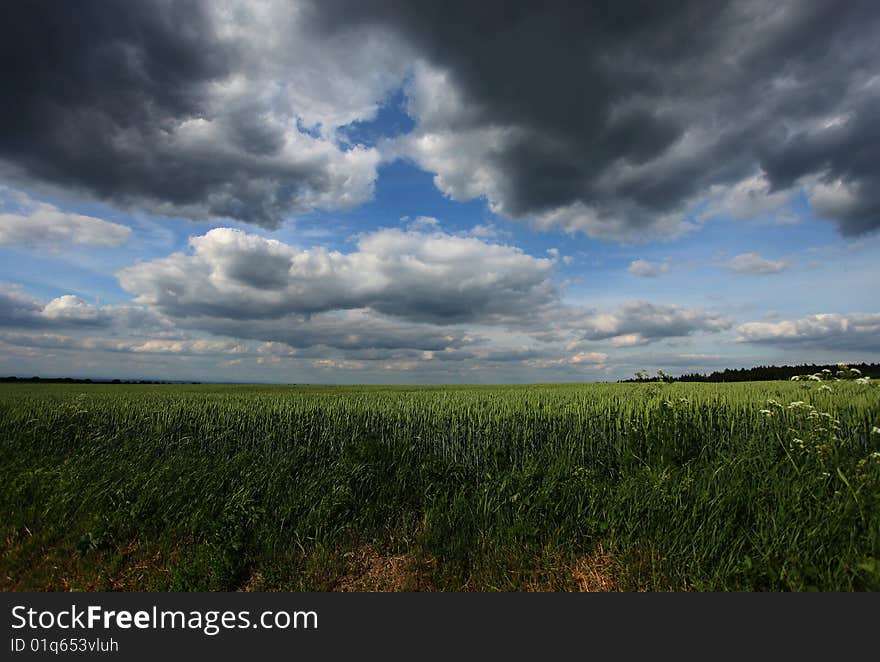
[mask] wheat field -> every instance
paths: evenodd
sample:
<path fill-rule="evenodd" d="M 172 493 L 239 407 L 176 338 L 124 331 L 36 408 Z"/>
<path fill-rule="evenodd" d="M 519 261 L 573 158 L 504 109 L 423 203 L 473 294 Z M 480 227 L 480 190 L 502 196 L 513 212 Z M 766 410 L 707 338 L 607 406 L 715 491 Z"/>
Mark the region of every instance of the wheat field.
<path fill-rule="evenodd" d="M 204 385 L 0 385 L 0 524 L 3 533 L 0 584 L 6 590 L 880 590 L 880 387 L 873 383 L 808 381 L 723 384 L 662 383 L 453 387 L 335 387 Z"/>

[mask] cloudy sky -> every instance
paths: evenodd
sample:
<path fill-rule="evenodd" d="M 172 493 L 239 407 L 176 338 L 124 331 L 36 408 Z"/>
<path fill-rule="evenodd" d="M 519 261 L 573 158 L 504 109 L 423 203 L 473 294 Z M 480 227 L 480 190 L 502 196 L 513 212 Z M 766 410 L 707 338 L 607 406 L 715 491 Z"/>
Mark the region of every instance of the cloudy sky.
<path fill-rule="evenodd" d="M 681 373 L 772 363 L 880 360 L 880 11 L 876 2 L 542 2 L 337 0 L 85 1 L 13 3 L 0 23 L 0 84 L 5 108 L 0 123 L 0 374 L 280 382 L 415 383 L 615 380 L 641 370 Z"/>

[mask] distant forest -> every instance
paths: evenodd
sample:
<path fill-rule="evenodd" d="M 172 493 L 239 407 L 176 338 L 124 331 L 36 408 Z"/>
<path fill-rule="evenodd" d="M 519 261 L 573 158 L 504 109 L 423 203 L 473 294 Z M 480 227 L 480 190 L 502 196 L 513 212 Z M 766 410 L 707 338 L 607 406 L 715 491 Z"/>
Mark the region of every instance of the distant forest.
<path fill-rule="evenodd" d="M 0 377 L 0 383 L 54 383 L 77 384 L 183 384 L 199 384 L 202 382 L 191 382 L 148 380 L 92 379 L 87 378 L 83 379 L 66 377 L 64 378 L 43 378 L 36 376 L 23 378 L 14 376 Z"/>
<path fill-rule="evenodd" d="M 837 364 L 802 364 L 794 366 L 757 366 L 752 368 L 732 369 L 726 369 L 722 371 L 715 371 L 707 375 L 696 373 L 689 373 L 676 377 L 668 375 L 643 376 L 619 381 L 626 382 L 661 381 L 696 382 L 706 382 L 710 383 L 727 382 L 790 380 L 793 376 L 813 374 L 828 368 L 833 373 L 837 371 Z M 880 378 L 880 364 L 872 363 L 859 363 L 857 364 L 846 364 L 851 368 L 857 369 L 865 376 L 875 379 Z"/>
<path fill-rule="evenodd" d="M 645 373 L 629 379 L 617 380 L 622 383 L 639 382 L 704 382 L 708 383 L 789 380 L 794 376 L 814 374 L 828 368 L 835 374 L 838 368 L 836 364 L 802 364 L 793 366 L 757 366 L 752 368 L 728 369 L 713 372 L 707 375 L 696 373 L 687 373 L 677 377 L 663 373 L 652 375 Z M 111 380 L 64 378 L 41 378 L 36 376 L 27 378 L 10 376 L 0 378 L 0 383 L 30 383 L 117 384 L 201 384 L 197 381 L 126 380 L 115 379 Z M 872 363 L 855 363 L 847 365 L 860 371 L 862 375 L 874 379 L 880 379 L 880 364 Z"/>

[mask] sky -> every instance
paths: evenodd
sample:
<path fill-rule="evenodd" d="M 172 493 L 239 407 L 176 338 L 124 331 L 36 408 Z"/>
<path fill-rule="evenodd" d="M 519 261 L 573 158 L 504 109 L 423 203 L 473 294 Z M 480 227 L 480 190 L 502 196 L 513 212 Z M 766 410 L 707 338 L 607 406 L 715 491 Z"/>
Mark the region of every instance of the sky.
<path fill-rule="evenodd" d="M 0 88 L 5 103 L 0 125 L 0 375 L 294 383 L 506 383 L 607 381 L 661 369 L 671 374 L 772 364 L 880 361 L 880 7 L 874 1 L 686 2 L 494 2 L 359 0 L 82 1 L 14 3 L 0 27 Z"/>

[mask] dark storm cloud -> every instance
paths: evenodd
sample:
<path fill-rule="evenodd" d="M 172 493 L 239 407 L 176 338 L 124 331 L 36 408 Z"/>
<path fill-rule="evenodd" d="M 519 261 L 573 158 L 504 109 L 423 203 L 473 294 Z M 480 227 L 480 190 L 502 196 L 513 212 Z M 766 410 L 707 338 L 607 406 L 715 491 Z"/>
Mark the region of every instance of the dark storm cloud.
<path fill-rule="evenodd" d="M 35 326 L 39 320 L 43 306 L 40 302 L 25 296 L 14 290 L 0 286 L 0 327 L 26 327 Z"/>
<path fill-rule="evenodd" d="M 72 116 L 100 111 L 101 117 L 121 128 L 136 127 L 144 123 L 161 123 L 162 116 L 195 115 L 201 111 L 199 86 L 229 72 L 229 50 L 218 41 L 205 12 L 199 2 L 142 2 L 125 4 L 108 0 L 91 0 L 76 3 L 24 2 L 9 4 L 4 14 L 2 76 L 5 94 L 16 102 L 4 122 L 3 148 L 24 152 L 38 131 L 65 122 L 65 112 Z"/>
<path fill-rule="evenodd" d="M 762 146 L 762 164 L 771 181 L 782 187 L 803 176 L 821 172 L 821 181 L 810 201 L 818 212 L 837 220 L 844 235 L 859 235 L 880 226 L 880 125 L 880 98 L 866 100 L 860 106 L 849 111 L 835 123 L 821 131 L 800 130 L 793 135 Z M 875 94 L 880 97 L 880 78 L 874 82 Z"/>
<path fill-rule="evenodd" d="M 153 212 L 202 218 L 221 215 L 275 227 L 287 211 L 300 211 L 317 206 L 345 207 L 370 196 L 375 160 L 364 151 L 340 152 L 332 143 L 289 131 L 286 115 L 273 113 L 272 102 L 254 100 L 249 89 L 237 96 L 222 86 L 241 79 L 259 81 L 269 63 L 252 46 L 245 30 L 234 39 L 227 34 L 237 18 L 220 20 L 221 5 L 190 0 L 146 0 L 135 2 L 88 0 L 77 2 L 19 2 L 6 5 L 0 33 L 0 86 L 5 107 L 0 129 L 0 174 L 73 189 L 125 206 L 138 206 Z"/>
<path fill-rule="evenodd" d="M 315 23 L 330 34 L 364 24 L 403 37 L 441 76 L 421 101 L 411 99 L 421 135 L 431 137 L 412 151 L 419 162 L 438 173 L 438 185 L 455 198 L 486 196 L 496 209 L 509 216 L 527 218 L 550 214 L 541 225 L 580 229 L 599 236 L 630 237 L 644 230 L 674 231 L 675 222 L 658 219 L 682 210 L 715 184 L 731 184 L 763 168 L 773 190 L 788 187 L 807 175 L 820 190 L 813 203 L 820 213 L 837 221 L 844 234 L 856 234 L 880 227 L 880 133 L 877 110 L 880 97 L 880 10 L 875 2 L 621 2 L 503 2 L 371 0 L 323 0 L 316 5 Z M 485 138 L 485 147 L 479 148 L 480 132 L 510 129 Z M 832 118 L 846 118 L 838 127 Z"/>
<path fill-rule="evenodd" d="M 485 197 L 496 212 L 536 224 L 622 240 L 675 234 L 689 228 L 687 212 L 715 186 L 730 186 L 751 177 L 765 178 L 769 194 L 802 186 L 819 214 L 836 221 L 844 235 L 860 234 L 880 227 L 880 122 L 880 10 L 873 1 L 680 2 L 550 2 L 355 0 L 250 3 L 153 0 L 129 3 L 87 0 L 79 2 L 21 2 L 8 5 L 0 31 L 0 86 L 5 103 L 0 132 L 0 175 L 72 189 L 122 205 L 195 218 L 230 217 L 274 228 L 288 213 L 353 207 L 371 197 L 379 150 L 344 146 L 342 126 L 373 118 L 382 99 L 403 81 L 416 126 L 412 133 L 381 144 L 386 156 L 406 155 L 436 174 L 437 186 L 457 200 Z"/>

